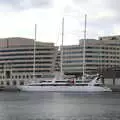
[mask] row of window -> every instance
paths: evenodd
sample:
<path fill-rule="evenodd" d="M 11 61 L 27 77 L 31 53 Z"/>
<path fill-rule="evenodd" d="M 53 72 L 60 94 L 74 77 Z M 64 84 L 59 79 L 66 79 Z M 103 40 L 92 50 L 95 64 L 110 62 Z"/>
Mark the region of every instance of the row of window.
<path fill-rule="evenodd" d="M 64 46 L 63 50 L 67 50 L 78 49 L 76 50 L 81 49 L 83 49 L 83 46 L 75 46 L 77 47 L 66 48 L 68 47 L 65 48 Z M 99 45 L 98 47 L 92 46 L 91 46 L 86 46 L 85 49 L 100 49 Z M 106 47 L 101 47 L 102 49 L 106 49 Z M 112 47 L 111 49 L 113 49 Z M 110 49 L 110 48 L 109 47 L 109 49 Z"/>
<path fill-rule="evenodd" d="M 1 81 L 0 84 L 1 85 L 5 85 L 9 86 L 11 82 L 9 81 L 3 82 L 5 81 Z M 17 85 L 17 81 L 13 80 L 12 83 L 12 85 Z M 24 85 L 24 81 L 19 81 L 19 85 Z"/>
<path fill-rule="evenodd" d="M 67 61 L 63 61 L 63 63 L 80 63 L 84 61 L 82 60 L 65 60 Z"/>
<path fill-rule="evenodd" d="M 116 43 L 117 44 L 111 44 L 113 43 L 107 45 L 114 46 L 120 46 L 120 44 Z"/>
<path fill-rule="evenodd" d="M 84 53 L 82 51 L 78 51 L 74 52 L 73 51 L 69 52 L 63 52 L 63 54 L 77 54 Z"/>
<path fill-rule="evenodd" d="M 84 83 L 80 84 L 68 83 L 70 84 L 32 84 L 28 86 L 74 86 L 72 85 L 77 86 L 88 86 L 88 84 L 86 83 L 82 84 Z"/>
<path fill-rule="evenodd" d="M 12 49 L 6 50 L 8 49 L 2 50 L 4 49 L 0 50 L 0 52 L 14 52 L 18 51 L 16 52 L 27 51 L 33 51 L 34 49 L 31 49 L 27 48 L 29 49 Z M 38 48 L 40 49 L 37 48 L 34 50 L 39 51 L 47 51 L 56 50 L 53 48 L 48 49 L 44 48 L 42 49 Z"/>
<path fill-rule="evenodd" d="M 97 56 L 87 55 L 84 57 L 89 58 L 101 58 L 99 57 L 106 58 L 115 58 L 119 59 L 119 57 L 117 56 Z M 70 58 L 68 59 L 73 58 L 82 58 L 84 56 L 64 56 L 64 58 Z"/>
<path fill-rule="evenodd" d="M 32 55 L 33 57 L 33 53 L 17 53 L 13 54 L 0 54 L 0 57 L 7 56 L 21 56 Z M 34 55 L 52 55 L 54 53 L 37 53 Z"/>
<path fill-rule="evenodd" d="M 10 69 L 13 68 L 11 69 L 16 68 L 33 68 L 33 66 L 10 66 L 12 67 L 8 69 Z M 51 68 L 51 66 L 37 66 L 34 68 Z M 0 69 L 5 69 L 2 67 L 0 67 Z"/>
<path fill-rule="evenodd" d="M 76 65 L 63 65 L 63 67 L 82 67 L 82 65 L 78 64 Z"/>
<path fill-rule="evenodd" d="M 33 57 L 27 57 L 25 58 L 1 58 L 0 61 L 9 60 L 28 60 L 26 59 L 30 60 L 33 60 Z M 37 57 L 34 59 L 52 59 L 52 57 L 46 57 L 48 56 L 44 57 Z"/>
<path fill-rule="evenodd" d="M 9 63 L 11 62 L 4 63 L 0 63 L 1 66 L 5 65 L 9 65 L 20 64 L 33 64 L 33 62 L 26 61 L 28 62 L 15 62 Z M 35 64 L 51 64 L 53 62 L 49 61 L 35 61 Z"/>
<path fill-rule="evenodd" d="M 84 56 L 63 56 L 63 58 L 82 58 Z"/>
<path fill-rule="evenodd" d="M 114 47 L 93 47 L 89 46 L 85 48 L 88 49 L 98 49 L 111 50 L 120 50 L 119 48 L 114 48 L 116 47 L 112 48 Z"/>
<path fill-rule="evenodd" d="M 86 62 L 112 62 L 113 63 L 120 62 L 120 61 L 112 60 L 86 60 Z"/>
<path fill-rule="evenodd" d="M 111 60 L 85 60 L 85 62 L 114 62 L 112 63 L 120 62 L 120 61 L 113 60 L 115 61 Z M 67 61 L 63 61 L 63 63 L 82 63 L 84 61 L 82 60 L 65 60 Z"/>
<path fill-rule="evenodd" d="M 13 80 L 14 79 L 28 79 L 33 78 L 33 75 L 14 75 L 16 76 L 11 76 Z M 0 79 L 6 79 L 6 77 L 4 76 L 0 76 Z M 36 78 L 40 78 L 42 76 L 40 75 L 35 75 Z"/>
<path fill-rule="evenodd" d="M 11 70 L 15 73 L 24 73 L 27 72 L 25 73 L 33 72 L 33 70 L 27 70 L 21 69 L 23 70 Z M 50 72 L 50 70 L 35 70 L 36 73 L 39 72 L 37 73 L 42 72 Z"/>
<path fill-rule="evenodd" d="M 119 48 L 114 48 L 116 47 L 112 48 L 114 47 L 107 47 L 109 46 L 103 47 L 97 46 L 99 47 L 91 46 L 86 46 L 85 49 L 107 49 L 111 50 L 109 49 L 114 50 L 119 50 Z M 64 47 L 63 50 L 67 50 L 78 49 L 76 50 L 80 49 L 83 49 L 83 47 L 81 46 L 78 46 L 69 48 L 68 47 Z M 108 44 L 111 45 L 120 46 L 118 44 Z"/>
<path fill-rule="evenodd" d="M 86 55 L 86 58 L 99 58 L 97 57 L 102 58 L 114 58 L 115 60 L 115 58 L 119 59 L 119 57 L 117 56 L 98 56 Z"/>
<path fill-rule="evenodd" d="M 12 66 L 12 68 L 33 68 L 33 66 Z M 35 66 L 35 68 L 51 68 L 51 66 Z"/>
<path fill-rule="evenodd" d="M 86 67 L 96 67 L 105 66 L 103 67 L 108 66 L 112 67 L 116 65 L 102 65 L 100 64 L 96 65 L 98 64 L 94 64 L 90 65 L 92 64 L 87 64 Z M 78 66 L 74 65 L 73 66 L 71 65 L 66 66 L 68 65 L 64 65 L 63 68 L 64 69 L 68 67 L 68 68 L 72 67 L 72 69 L 78 69 L 81 67 L 82 69 L 82 65 L 76 65 Z M 75 66 L 76 68 L 74 68 Z M 77 68 L 77 67 L 78 67 L 79 68 Z"/>
<path fill-rule="evenodd" d="M 80 46 L 75 46 L 77 47 L 73 47 L 67 48 L 69 47 L 63 47 L 63 50 L 67 50 L 78 49 L 82 49 L 84 47 Z"/>
<path fill-rule="evenodd" d="M 82 69 L 81 68 L 75 69 L 71 69 L 73 68 L 69 69 L 63 69 L 64 71 L 69 72 L 82 72 Z"/>
<path fill-rule="evenodd" d="M 96 51 L 85 51 L 86 55 L 88 53 L 93 53 L 102 54 L 100 53 L 105 54 L 120 54 L 119 52 L 108 52 L 102 51 L 104 52 Z M 78 51 L 74 52 L 72 51 L 70 52 L 63 52 L 64 55 L 69 54 L 83 54 L 83 52 L 82 51 Z"/>
<path fill-rule="evenodd" d="M 21 48 L 23 49 L 19 48 L 21 49 L 14 49 L 6 50 L 8 49 L 2 50 L 0 50 L 0 52 L 7 52 L 20 51 L 32 51 L 35 49 L 31 48 Z M 47 48 L 44 47 L 42 48 L 36 48 L 36 51 L 44 51 L 55 50 L 55 48 L 53 47 L 48 48 L 46 47 Z M 64 50 L 77 49 L 83 49 L 83 46 L 77 46 L 73 47 L 63 47 Z M 110 46 L 119 46 L 120 44 L 116 43 L 118 44 L 107 44 L 107 46 L 105 47 L 100 47 L 100 48 L 104 49 L 108 49 L 106 48 L 111 49 L 116 49 L 112 47 L 107 47 Z M 99 46 L 98 47 L 92 46 L 87 46 L 84 48 L 89 49 L 95 49 L 99 48 Z M 26 45 L 25 47 L 27 47 Z"/>
<path fill-rule="evenodd" d="M 100 52 L 104 54 L 104 53 L 107 54 L 119 54 L 119 52 L 109 52 L 111 51 L 107 52 L 103 51 L 104 52 Z"/>

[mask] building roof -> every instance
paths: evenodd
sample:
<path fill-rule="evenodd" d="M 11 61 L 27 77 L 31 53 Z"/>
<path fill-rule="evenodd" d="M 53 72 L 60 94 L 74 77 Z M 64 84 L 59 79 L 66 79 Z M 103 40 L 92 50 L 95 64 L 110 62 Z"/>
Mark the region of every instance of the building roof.
<path fill-rule="evenodd" d="M 18 47 L 23 46 L 30 46 L 34 45 L 34 39 L 29 38 L 17 37 L 11 37 L 7 38 L 0 38 L 0 48 L 4 48 L 8 47 L 6 48 L 11 47 L 13 47 L 20 46 Z M 36 45 L 40 45 L 45 46 L 43 45 L 48 46 L 54 46 L 54 43 L 43 42 L 37 41 L 36 40 Z"/>

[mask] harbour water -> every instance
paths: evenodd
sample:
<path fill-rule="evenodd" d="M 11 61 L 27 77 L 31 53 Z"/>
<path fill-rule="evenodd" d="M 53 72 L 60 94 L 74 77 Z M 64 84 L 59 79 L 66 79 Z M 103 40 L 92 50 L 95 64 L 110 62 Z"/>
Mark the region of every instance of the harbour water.
<path fill-rule="evenodd" d="M 54 93 L 48 92 L 0 92 L 0 120 L 120 120 L 120 93 L 115 92 L 111 93 L 110 92 L 102 93 L 58 93 L 52 92 Z"/>

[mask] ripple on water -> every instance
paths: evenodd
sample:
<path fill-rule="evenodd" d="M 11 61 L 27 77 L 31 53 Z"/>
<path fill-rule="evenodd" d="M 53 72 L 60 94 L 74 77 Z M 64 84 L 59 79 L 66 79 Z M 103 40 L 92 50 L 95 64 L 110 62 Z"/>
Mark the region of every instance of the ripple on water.
<path fill-rule="evenodd" d="M 14 93 L 8 92 L 1 92 L 0 95 L 0 120 L 120 120 L 120 93 L 111 93 L 93 94 L 89 94 L 83 93 L 85 94 L 75 93 L 45 93 L 33 92 L 29 93 L 25 92 L 20 92 Z"/>

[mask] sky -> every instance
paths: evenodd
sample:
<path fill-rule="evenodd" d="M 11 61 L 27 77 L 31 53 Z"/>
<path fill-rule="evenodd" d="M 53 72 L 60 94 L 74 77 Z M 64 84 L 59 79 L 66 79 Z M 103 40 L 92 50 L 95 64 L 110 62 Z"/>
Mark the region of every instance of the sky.
<path fill-rule="evenodd" d="M 87 38 L 91 38 L 98 39 L 98 37 L 102 36 L 119 35 L 120 27 L 120 15 L 119 13 L 120 9 L 119 4 L 120 6 L 120 0 L 0 0 L 0 38 L 13 37 L 17 37 L 34 38 L 34 34 L 35 30 L 34 29 L 36 23 L 37 25 L 37 39 L 38 41 L 47 42 L 53 42 L 57 45 L 61 45 L 62 33 L 62 19 L 64 16 L 64 45 L 67 45 L 78 44 L 80 39 L 84 38 L 84 17 L 86 13 L 87 15 L 87 32 L 86 34 Z"/>

